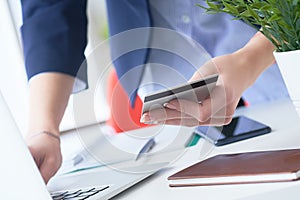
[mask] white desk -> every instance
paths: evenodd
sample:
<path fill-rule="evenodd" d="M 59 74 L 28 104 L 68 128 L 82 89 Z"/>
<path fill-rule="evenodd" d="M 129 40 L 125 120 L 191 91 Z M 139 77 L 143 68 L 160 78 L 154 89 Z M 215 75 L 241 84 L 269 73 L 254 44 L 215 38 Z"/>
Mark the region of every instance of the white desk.
<path fill-rule="evenodd" d="M 242 199 L 257 194 L 264 193 L 288 187 L 299 187 L 297 194 L 293 193 L 291 197 L 289 193 L 283 196 L 290 200 L 299 199 L 300 193 L 300 181 L 281 183 L 255 184 L 236 185 L 216 186 L 187 187 L 177 188 L 172 188 L 168 186 L 167 177 L 181 169 L 203 159 L 217 154 L 239 152 L 289 148 L 300 148 L 300 120 L 289 101 L 279 101 L 266 105 L 262 105 L 239 110 L 236 114 L 243 114 L 270 125 L 274 129 L 272 133 L 221 147 L 215 147 L 209 144 L 202 139 L 199 142 L 196 146 L 192 147 L 180 158 L 175 162 L 171 164 L 169 168 L 164 169 L 138 184 L 120 194 L 112 199 L 152 199 L 170 199 L 174 200 L 179 199 L 194 199 L 225 200 Z M 270 197 L 266 199 L 273 199 L 277 196 Z"/>
<path fill-rule="evenodd" d="M 168 198 L 173 200 L 180 199 L 200 199 L 200 198 L 212 200 L 230 200 L 239 199 L 252 200 L 253 195 L 269 193 L 275 190 L 285 197 L 289 200 L 299 199 L 300 194 L 300 181 L 294 182 L 279 183 L 257 184 L 234 185 L 216 186 L 186 187 L 176 188 L 168 187 L 167 177 L 180 170 L 192 164 L 204 159 L 218 154 L 227 153 L 233 153 L 251 151 L 255 151 L 279 149 L 300 148 L 300 119 L 297 115 L 290 101 L 287 100 L 270 103 L 266 105 L 253 106 L 249 108 L 244 108 L 237 111 L 237 114 L 242 114 L 270 125 L 273 130 L 272 133 L 242 141 L 221 147 L 216 147 L 210 144 L 201 138 L 197 145 L 188 149 L 185 154 L 173 162 L 166 168 L 162 170 L 113 198 L 114 200 L 125 199 L 141 199 L 145 200 L 149 199 L 164 199 Z M 74 131 L 73 134 L 64 134 L 62 137 L 62 147 L 63 155 L 67 157 L 75 151 L 82 147 L 79 137 L 74 136 Z M 289 187 L 299 188 L 296 192 L 286 194 L 280 190 Z M 278 199 L 279 195 L 274 195 L 263 199 L 281 200 L 282 196 Z M 257 200 L 262 198 L 258 197 Z"/>

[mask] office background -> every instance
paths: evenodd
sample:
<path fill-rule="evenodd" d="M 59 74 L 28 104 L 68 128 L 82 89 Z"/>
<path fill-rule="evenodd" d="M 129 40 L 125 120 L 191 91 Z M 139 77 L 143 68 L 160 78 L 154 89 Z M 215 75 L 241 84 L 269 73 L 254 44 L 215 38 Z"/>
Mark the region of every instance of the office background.
<path fill-rule="evenodd" d="M 5 98 L 21 132 L 25 134 L 27 127 L 28 99 L 28 84 L 25 71 L 23 54 L 22 49 L 22 44 L 20 34 L 20 28 L 22 24 L 22 17 L 20 0 L 2 0 L 0 3 L 0 57 L 1 64 L 0 71 L 0 89 Z M 82 102 L 84 104 L 87 93 L 91 93 L 96 86 L 98 91 L 96 96 L 94 108 L 99 109 L 97 113 L 97 121 L 103 121 L 109 117 L 109 109 L 106 103 L 105 96 L 105 86 L 97 85 L 93 84 L 100 78 L 95 75 L 100 74 L 105 70 L 104 77 L 99 77 L 105 80 L 108 69 L 102 64 L 101 60 L 105 60 L 109 59 L 109 47 L 106 43 L 102 43 L 106 39 L 108 34 L 107 25 L 106 9 L 104 0 L 88 0 L 88 17 L 89 21 L 88 34 L 88 45 L 85 54 L 88 55 L 89 69 L 89 75 L 90 89 L 79 94 L 76 94 Z M 73 100 L 71 96 L 68 108 L 61 125 L 61 130 L 67 130 L 74 127 L 75 125 L 72 112 Z M 91 122 L 91 119 L 87 118 L 83 113 L 79 123 L 80 126 Z M 93 53 L 93 49 L 102 42 L 101 48 L 101 55 L 97 55 L 99 51 Z"/>

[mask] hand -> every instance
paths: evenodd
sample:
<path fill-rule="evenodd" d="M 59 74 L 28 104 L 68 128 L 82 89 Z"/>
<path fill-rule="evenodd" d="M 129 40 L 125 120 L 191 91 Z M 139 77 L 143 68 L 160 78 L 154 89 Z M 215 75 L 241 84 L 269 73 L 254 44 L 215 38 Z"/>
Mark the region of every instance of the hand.
<path fill-rule="evenodd" d="M 160 124 L 181 125 L 189 126 L 208 125 L 220 125 L 227 124 L 231 121 L 237 105 L 244 90 L 252 84 L 253 84 L 259 73 L 252 69 L 255 67 L 249 65 L 239 53 L 230 54 L 214 58 L 199 69 L 189 81 L 197 80 L 212 74 L 219 74 L 219 78 L 216 87 L 210 92 L 210 96 L 201 103 L 197 103 L 181 99 L 173 100 L 165 104 L 165 108 L 153 110 L 144 114 L 141 121 Z"/>
<path fill-rule="evenodd" d="M 259 31 L 245 46 L 234 53 L 214 58 L 199 69 L 190 80 L 196 80 L 203 77 L 217 73 L 220 75 L 215 89 L 211 92 L 209 97 L 200 104 L 184 100 L 173 100 L 165 104 L 164 108 L 153 110 L 142 115 L 141 122 L 159 124 L 184 125 L 188 126 L 207 125 L 219 125 L 228 124 L 231 120 L 243 91 L 253 84 L 259 75 L 269 66 L 274 63 L 275 60 L 273 55 L 274 47 L 272 43 L 264 36 Z"/>
<path fill-rule="evenodd" d="M 39 134 L 35 136 L 31 136 L 29 135 L 26 139 L 26 140 L 28 147 L 45 182 L 47 185 L 47 183 L 51 177 L 55 175 L 61 165 L 62 161 L 62 156 L 60 146 L 60 141 L 53 137 L 46 134 Z"/>
<path fill-rule="evenodd" d="M 42 73 L 35 76 L 29 81 L 29 118 L 28 133 L 37 133 L 41 130 L 49 131 L 59 136 L 59 125 L 63 116 L 71 92 L 74 84 L 74 77 L 61 73 L 49 72 L 47 73 Z M 40 134 L 33 136 L 29 134 L 27 138 L 27 143 L 30 151 L 40 171 L 45 183 L 47 183 L 51 177 L 55 174 L 61 165 L 62 162 L 62 158 L 60 146 L 60 141 L 56 138 L 46 134 Z"/>

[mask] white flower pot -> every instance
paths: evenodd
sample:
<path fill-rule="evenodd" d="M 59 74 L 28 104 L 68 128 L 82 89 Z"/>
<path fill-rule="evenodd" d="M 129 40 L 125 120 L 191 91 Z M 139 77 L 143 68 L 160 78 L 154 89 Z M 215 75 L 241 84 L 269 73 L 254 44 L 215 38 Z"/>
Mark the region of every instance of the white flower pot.
<path fill-rule="evenodd" d="M 300 116 L 300 50 L 295 50 L 297 51 L 281 52 L 274 52 L 274 55 L 286 85 L 291 99 L 297 111 L 299 116 Z"/>

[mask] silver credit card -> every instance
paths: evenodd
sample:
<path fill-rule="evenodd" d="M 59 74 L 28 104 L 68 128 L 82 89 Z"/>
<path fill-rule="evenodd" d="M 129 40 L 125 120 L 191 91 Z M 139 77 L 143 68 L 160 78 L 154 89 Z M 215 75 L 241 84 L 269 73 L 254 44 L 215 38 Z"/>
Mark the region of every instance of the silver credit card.
<path fill-rule="evenodd" d="M 144 102 L 142 112 L 143 113 L 148 111 L 154 109 L 162 108 L 164 104 L 174 99 L 183 99 L 199 103 L 205 99 L 210 95 L 210 91 L 214 88 L 218 79 L 218 74 L 214 74 L 203 79 L 181 85 L 165 90 L 153 93 L 146 96 L 145 95 Z"/>

